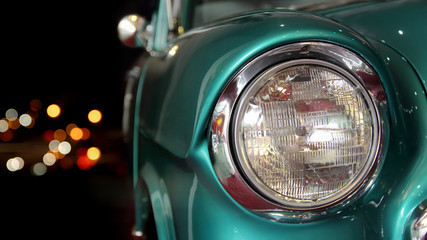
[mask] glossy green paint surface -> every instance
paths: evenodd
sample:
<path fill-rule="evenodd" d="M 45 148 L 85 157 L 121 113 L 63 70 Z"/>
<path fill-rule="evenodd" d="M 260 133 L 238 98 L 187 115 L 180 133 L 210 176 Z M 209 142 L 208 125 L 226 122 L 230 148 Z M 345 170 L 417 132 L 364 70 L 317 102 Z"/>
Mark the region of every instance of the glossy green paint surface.
<path fill-rule="evenodd" d="M 369 42 L 349 28 L 332 21 L 308 14 L 287 12 L 265 12 L 236 18 L 190 32 L 175 41 L 159 57 L 152 57 L 145 67 L 146 71 L 139 95 L 139 131 L 137 156 L 140 175 L 147 184 L 152 202 L 160 239 L 401 239 L 407 231 L 408 221 L 416 207 L 427 198 L 427 104 L 425 91 L 419 77 L 410 62 L 397 51 L 398 45 L 388 45 L 369 35 Z M 208 133 L 212 109 L 219 95 L 232 76 L 246 63 L 261 53 L 278 46 L 297 41 L 322 41 L 334 43 L 350 49 L 368 60 L 379 74 L 387 95 L 387 105 L 383 106 L 386 114 L 382 116 L 385 133 L 383 139 L 382 164 L 372 187 L 362 198 L 346 207 L 338 214 L 302 224 L 281 223 L 268 220 L 244 209 L 227 194 L 219 183 L 213 170 L 209 152 Z"/>
<path fill-rule="evenodd" d="M 350 26 L 366 37 L 379 41 L 395 50 L 409 61 L 414 68 L 419 73 L 425 89 L 427 86 L 427 48 L 425 48 L 427 32 L 427 5 L 425 0 L 416 0 L 414 1 L 392 1 L 381 4 L 371 4 L 357 8 L 352 8 L 344 11 L 325 13 L 326 16 Z"/>
<path fill-rule="evenodd" d="M 352 30 L 327 19 L 302 13 L 274 11 L 276 12 L 262 12 L 232 19 L 219 24 L 193 30 L 175 41 L 158 57 L 152 60 L 147 75 L 151 77 L 145 80 L 141 103 L 141 128 L 145 134 L 178 156 L 185 157 L 188 153 L 190 146 L 195 143 L 196 131 L 201 130 L 206 132 L 213 105 L 226 84 L 237 71 L 246 63 L 261 53 L 283 44 L 299 41 L 323 41 L 338 44 L 348 48 L 356 50 L 362 55 L 373 55 L 368 46 L 369 44 Z"/>

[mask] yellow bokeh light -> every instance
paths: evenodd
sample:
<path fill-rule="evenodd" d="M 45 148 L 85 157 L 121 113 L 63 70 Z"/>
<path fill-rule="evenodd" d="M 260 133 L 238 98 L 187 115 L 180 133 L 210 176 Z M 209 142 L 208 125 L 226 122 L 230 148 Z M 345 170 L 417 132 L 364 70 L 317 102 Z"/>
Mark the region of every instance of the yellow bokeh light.
<path fill-rule="evenodd" d="M 95 109 L 93 110 L 91 110 L 88 114 L 88 118 L 90 122 L 95 123 L 99 123 L 102 119 L 102 114 L 99 110 Z"/>
<path fill-rule="evenodd" d="M 81 128 L 75 127 L 71 129 L 69 134 L 72 139 L 76 141 L 81 140 L 83 136 L 83 132 Z"/>
<path fill-rule="evenodd" d="M 100 158 L 101 154 L 101 152 L 99 148 L 95 147 L 92 147 L 87 150 L 87 155 L 90 160 L 98 160 Z"/>
<path fill-rule="evenodd" d="M 47 111 L 48 116 L 52 118 L 58 118 L 61 113 L 61 108 L 56 104 L 52 104 L 48 106 Z"/>

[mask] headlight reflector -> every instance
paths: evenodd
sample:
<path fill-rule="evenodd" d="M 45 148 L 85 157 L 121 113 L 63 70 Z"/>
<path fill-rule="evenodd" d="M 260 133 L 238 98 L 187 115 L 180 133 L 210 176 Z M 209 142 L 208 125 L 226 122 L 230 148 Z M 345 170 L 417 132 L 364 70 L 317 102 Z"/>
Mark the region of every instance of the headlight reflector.
<path fill-rule="evenodd" d="M 374 159 L 370 155 L 377 123 L 375 110 L 369 95 L 360 83 L 344 70 L 327 62 L 307 59 L 288 62 L 273 67 L 256 79 L 243 93 L 238 105 L 234 125 L 237 158 L 246 176 L 262 194 L 292 209 L 313 208 L 336 201 L 351 192 L 368 173 Z"/>

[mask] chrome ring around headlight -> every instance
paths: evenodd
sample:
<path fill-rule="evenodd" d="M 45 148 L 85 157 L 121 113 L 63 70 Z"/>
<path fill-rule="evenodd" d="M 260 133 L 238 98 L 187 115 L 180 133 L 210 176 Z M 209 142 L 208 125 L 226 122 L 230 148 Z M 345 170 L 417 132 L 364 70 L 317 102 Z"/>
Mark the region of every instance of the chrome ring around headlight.
<path fill-rule="evenodd" d="M 367 63 L 351 51 L 333 44 L 318 42 L 304 42 L 287 45 L 270 51 L 260 56 L 249 63 L 235 76 L 222 93 L 214 111 L 211 128 L 211 153 L 215 170 L 219 180 L 227 192 L 242 206 L 259 213 L 271 212 L 270 217 L 277 215 L 300 217 L 305 213 L 328 208 L 341 204 L 365 191 L 370 181 L 370 177 L 376 169 L 381 140 L 381 131 L 379 114 L 377 104 L 385 101 L 385 95 L 378 77 Z M 341 76 L 360 93 L 366 104 L 372 118 L 372 128 L 368 132 L 372 133 L 371 143 L 373 147 L 366 152 L 367 163 L 359 168 L 359 174 L 351 180 L 349 185 L 343 187 L 343 192 L 337 195 L 329 196 L 328 194 L 315 201 L 308 201 L 284 195 L 279 197 L 280 192 L 265 187 L 265 182 L 248 162 L 246 152 L 238 150 L 243 146 L 242 141 L 239 137 L 239 129 L 233 126 L 242 119 L 241 113 L 245 105 L 243 99 L 256 91 L 250 89 L 256 84 L 260 86 L 268 81 L 268 76 L 273 75 L 281 70 L 290 68 L 295 66 L 319 66 L 334 74 Z M 284 184 L 279 180 L 276 184 Z M 320 178 L 314 181 L 324 181 Z M 279 151 L 286 151 L 286 147 Z M 341 111 L 344 107 L 340 106 Z"/>
<path fill-rule="evenodd" d="M 344 70 L 328 62 L 311 59 L 300 59 L 290 61 L 274 66 L 251 82 L 239 98 L 232 123 L 232 140 L 237 161 L 245 176 L 258 192 L 270 200 L 294 210 L 308 210 L 331 205 L 355 190 L 369 172 L 375 160 L 377 149 L 371 150 L 370 146 L 378 146 L 378 126 L 377 111 L 369 95 L 355 78 Z M 317 76 L 308 79 L 295 69 L 311 71 Z M 283 72 L 287 69 L 291 69 L 293 79 L 284 79 Z M 335 87 L 338 97 L 331 97 L 330 89 Z M 282 80 L 272 79 L 278 73 Z M 293 95 L 295 99 L 286 99 Z M 329 77 L 333 80 L 320 79 Z M 329 76 L 321 76 L 322 72 Z M 274 84 L 268 84 L 275 80 Z"/>

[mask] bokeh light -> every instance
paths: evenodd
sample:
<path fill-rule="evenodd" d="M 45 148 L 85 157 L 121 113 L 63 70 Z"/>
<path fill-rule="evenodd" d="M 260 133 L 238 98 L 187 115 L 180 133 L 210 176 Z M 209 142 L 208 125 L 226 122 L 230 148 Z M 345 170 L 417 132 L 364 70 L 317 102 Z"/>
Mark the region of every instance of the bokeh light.
<path fill-rule="evenodd" d="M 58 147 L 60 143 L 58 140 L 52 140 L 51 142 L 50 140 L 48 147 L 49 145 L 49 150 L 53 152 L 58 152 Z"/>
<path fill-rule="evenodd" d="M 61 108 L 56 104 L 52 104 L 50 105 L 49 105 L 46 111 L 47 111 L 48 116 L 52 118 L 56 118 L 60 116 L 61 112 Z"/>
<path fill-rule="evenodd" d="M 72 135 L 70 133 L 72 129 L 77 127 L 77 125 L 73 123 L 71 123 L 67 125 L 65 129 L 67 134 L 70 135 Z"/>
<path fill-rule="evenodd" d="M 33 121 L 32 117 L 28 114 L 22 114 L 19 118 L 19 122 L 22 126 L 27 127 L 31 126 L 33 122 Z"/>
<path fill-rule="evenodd" d="M 73 130 L 72 128 L 69 134 L 71 138 L 72 139 L 76 141 L 78 141 L 82 139 L 83 135 L 83 131 L 78 127 L 74 127 Z"/>
<path fill-rule="evenodd" d="M 1 119 L 0 122 L 0 132 L 5 132 L 9 129 L 9 125 L 7 121 L 5 119 Z"/>
<path fill-rule="evenodd" d="M 10 159 L 6 162 L 6 166 L 9 171 L 14 172 L 19 170 L 23 168 L 24 166 L 24 160 L 20 157 L 15 157 Z"/>
<path fill-rule="evenodd" d="M 46 153 L 43 157 L 43 163 L 47 166 L 51 166 L 56 163 L 56 158 L 54 154 L 50 152 Z"/>
<path fill-rule="evenodd" d="M 0 139 L 5 142 L 8 142 L 12 140 L 14 136 L 14 133 L 11 131 L 9 130 L 3 133 L 0 133 Z"/>
<path fill-rule="evenodd" d="M 88 114 L 88 120 L 92 123 L 99 123 L 102 119 L 102 114 L 99 110 L 95 109 L 93 110 L 91 110 Z"/>
<path fill-rule="evenodd" d="M 18 118 L 18 114 L 17 110 L 16 110 L 12 108 L 7 110 L 5 115 L 8 120 L 13 121 L 17 119 Z"/>
<path fill-rule="evenodd" d="M 82 140 L 88 140 L 90 138 L 91 134 L 90 130 L 86 128 L 81 128 L 82 132 L 83 130 L 83 135 L 81 139 Z"/>
<path fill-rule="evenodd" d="M 58 150 L 60 153 L 65 155 L 71 152 L 71 144 L 65 141 L 64 141 L 60 143 L 58 147 Z"/>
<path fill-rule="evenodd" d="M 37 163 L 33 165 L 31 169 L 31 173 L 35 176 L 40 176 L 44 175 L 47 171 L 47 166 L 42 163 Z"/>
<path fill-rule="evenodd" d="M 94 163 L 85 155 L 84 156 L 80 156 L 77 161 L 77 165 L 80 169 L 85 170 L 87 170 L 93 167 Z"/>
<path fill-rule="evenodd" d="M 101 156 L 101 152 L 99 148 L 95 147 L 92 147 L 87 150 L 87 155 L 90 160 L 98 160 Z"/>
<path fill-rule="evenodd" d="M 47 142 L 49 142 L 55 139 L 54 136 L 54 131 L 52 130 L 48 130 L 44 131 L 42 135 L 43 139 Z"/>
<path fill-rule="evenodd" d="M 57 129 L 54 133 L 54 139 L 60 141 L 60 142 L 64 141 L 67 137 L 67 135 L 65 131 L 61 129 Z"/>
<path fill-rule="evenodd" d="M 18 119 L 16 117 L 14 120 L 10 120 L 9 123 L 9 128 L 14 130 L 18 129 L 21 125 Z"/>

